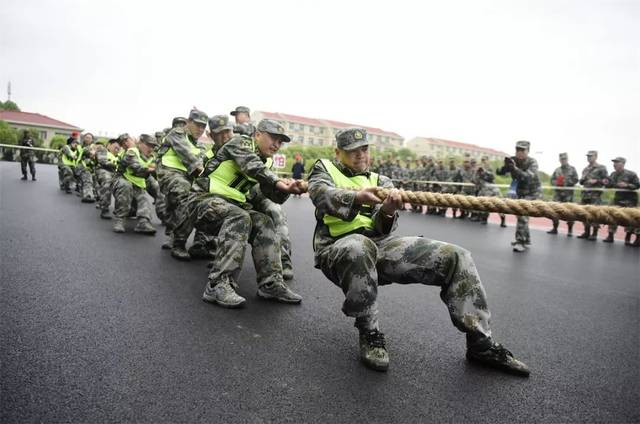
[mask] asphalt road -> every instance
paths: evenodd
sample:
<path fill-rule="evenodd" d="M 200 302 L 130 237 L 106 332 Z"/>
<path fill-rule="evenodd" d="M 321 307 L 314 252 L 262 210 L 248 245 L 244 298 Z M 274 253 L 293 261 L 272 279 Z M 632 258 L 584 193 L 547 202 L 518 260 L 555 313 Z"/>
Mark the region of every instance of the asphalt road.
<path fill-rule="evenodd" d="M 533 374 L 526 380 L 468 364 L 464 358 L 464 337 L 451 324 L 436 288 L 416 286 L 383 287 L 380 291 L 381 326 L 387 337 L 392 363 L 388 373 L 371 372 L 358 362 L 356 331 L 340 311 L 342 293 L 313 268 L 311 237 L 314 224 L 310 200 L 296 197 L 286 204 L 293 240 L 298 292 L 305 297 L 301 306 L 280 305 L 256 299 L 255 272 L 247 261 L 240 278 L 240 294 L 249 299 L 244 310 L 226 310 L 200 301 L 206 278 L 205 262 L 179 263 L 159 248 L 164 238 L 111 233 L 110 222 L 98 219 L 98 210 L 57 189 L 56 167 L 39 165 L 37 182 L 19 181 L 19 164 L 1 162 L 0 167 L 0 319 L 0 423 L 27 422 L 338 422 L 361 423 L 419 422 L 640 422 L 639 326 L 640 322 L 640 255 L 637 249 L 533 232 L 533 248 L 525 254 L 513 254 L 509 245 L 514 230 L 405 213 L 398 231 L 456 243 L 472 251 L 489 296 L 494 337 L 530 365 Z"/>

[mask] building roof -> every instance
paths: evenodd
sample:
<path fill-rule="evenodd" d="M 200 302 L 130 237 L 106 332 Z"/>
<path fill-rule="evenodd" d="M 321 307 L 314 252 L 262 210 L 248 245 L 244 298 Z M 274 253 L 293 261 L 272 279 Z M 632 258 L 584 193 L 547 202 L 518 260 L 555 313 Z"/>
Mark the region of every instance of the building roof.
<path fill-rule="evenodd" d="M 358 127 L 366 129 L 368 133 L 393 137 L 398 138 L 403 138 L 396 133 L 383 130 L 378 128 L 352 124 L 332 120 L 311 118 L 276 112 L 271 112 L 259 111 L 265 118 L 279 120 L 288 121 L 305 124 L 305 125 L 322 126 L 328 126 L 334 128 L 339 128 Z"/>
<path fill-rule="evenodd" d="M 62 129 L 76 131 L 81 131 L 82 128 L 60 121 L 38 113 L 11 111 L 0 110 L 0 119 L 11 123 L 36 126 Z"/>
<path fill-rule="evenodd" d="M 416 137 L 416 139 L 423 140 L 427 141 L 432 144 L 437 144 L 449 147 L 453 147 L 471 150 L 474 150 L 496 155 L 505 156 L 510 156 L 504 152 L 485 147 L 480 146 L 473 144 L 466 143 L 443 139 L 427 137 Z"/>

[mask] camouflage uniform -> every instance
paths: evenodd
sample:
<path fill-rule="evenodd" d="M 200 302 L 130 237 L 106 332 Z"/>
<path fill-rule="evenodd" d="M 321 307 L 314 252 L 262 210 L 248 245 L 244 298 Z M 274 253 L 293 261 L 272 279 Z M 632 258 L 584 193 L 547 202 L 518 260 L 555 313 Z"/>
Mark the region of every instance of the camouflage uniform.
<path fill-rule="evenodd" d="M 601 195 L 602 197 L 602 191 L 587 190 L 589 188 L 603 188 L 608 175 L 607 170 L 605 166 L 597 163 L 592 164 L 594 165 L 589 165 L 583 169 L 581 177 L 579 181 L 583 188 L 581 196 L 581 204 L 585 205 L 589 204 L 598 205 L 602 204 Z M 584 223 L 585 231 L 579 238 L 589 238 L 593 240 L 597 237 L 597 233 L 600 227 L 599 224 L 594 224 Z M 588 154 L 593 154 L 597 156 L 597 152 L 591 150 Z M 589 182 L 589 180 L 597 180 L 594 182 Z"/>
<path fill-rule="evenodd" d="M 98 146 L 95 157 L 96 165 L 95 169 L 96 181 L 98 185 L 99 204 L 100 208 L 106 218 L 111 203 L 112 193 L 111 187 L 114 176 L 117 170 L 117 162 L 113 162 L 110 158 L 107 148 L 103 146 Z"/>
<path fill-rule="evenodd" d="M 22 178 L 23 180 L 27 180 L 27 164 L 33 181 L 36 181 L 35 174 L 36 174 L 35 167 L 35 161 L 36 159 L 34 151 L 29 149 L 21 149 L 20 154 Z M 20 146 L 27 147 L 34 147 L 34 142 L 27 132 L 19 142 Z"/>
<path fill-rule="evenodd" d="M 476 191 L 478 196 L 487 197 L 501 197 L 499 189 L 490 185 L 495 182 L 495 174 L 488 168 L 483 167 L 476 170 L 474 177 L 474 182 L 476 185 Z M 480 221 L 484 224 L 488 223 L 489 212 L 476 212 Z M 504 220 L 504 214 L 499 214 L 503 222 Z"/>
<path fill-rule="evenodd" d="M 359 213 L 360 208 L 353 205 L 356 192 L 336 187 L 330 174 L 321 162 L 317 162 L 312 169 L 309 180 L 309 194 L 316 208 L 317 222 L 314 237 L 315 265 L 346 294 L 342 309 L 345 315 L 356 318 L 356 326 L 361 329 L 369 327 L 377 328 L 377 306 L 378 286 L 392 283 L 433 285 L 441 287 L 440 296 L 447 307 L 454 325 L 461 331 L 467 333 L 468 343 L 473 344 L 490 339 L 491 333 L 489 324 L 490 314 L 487 304 L 485 292 L 469 252 L 455 245 L 419 237 L 398 237 L 390 235 L 397 226 L 397 213 L 391 224 L 385 221 L 378 205 L 373 210 L 374 230 L 366 229 L 338 237 L 332 237 L 322 218 L 324 214 L 350 221 Z M 393 184 L 387 177 L 379 176 L 378 186 L 392 188 Z M 353 176 L 352 172 L 337 161 L 333 164 L 348 177 Z"/>
<path fill-rule="evenodd" d="M 449 180 L 449 172 L 446 167 L 442 164 L 435 166 L 431 178 L 435 181 L 444 182 Z M 446 187 L 442 185 L 438 184 L 433 184 L 431 188 L 434 193 L 446 192 Z M 437 208 L 436 214 L 440 216 L 445 216 L 447 208 Z"/>
<path fill-rule="evenodd" d="M 117 226 L 122 226 L 123 220 L 129 216 L 134 200 L 137 208 L 136 213 L 138 219 L 138 224 L 136 228 L 146 225 L 150 225 L 152 218 L 152 205 L 145 188 L 141 187 L 133 183 L 125 177 L 124 173 L 128 171 L 132 173 L 134 177 L 140 177 L 145 179 L 149 176 L 150 170 L 139 158 L 144 159 L 138 149 L 134 147 L 127 150 L 122 157 L 118 167 L 120 173 L 113 183 L 113 196 L 115 200 L 114 215 L 114 231 L 121 232 L 116 230 Z"/>
<path fill-rule="evenodd" d="M 563 165 L 555 169 L 550 179 L 551 185 L 555 187 L 573 187 L 578 183 L 579 179 L 576 168 L 568 164 L 567 165 Z M 554 189 L 554 202 L 573 202 L 574 194 L 574 190 Z M 559 220 L 553 220 L 553 226 L 554 230 L 551 232 L 557 232 L 557 228 L 559 224 Z M 567 234 L 571 234 L 574 221 L 566 221 L 570 232 Z M 569 157 L 564 153 L 559 156 L 561 160 L 567 159 Z"/>
<path fill-rule="evenodd" d="M 627 183 L 627 187 L 625 189 L 631 191 L 616 191 L 613 199 L 611 203 L 612 205 L 624 207 L 638 207 L 638 195 L 637 191 L 640 187 L 640 182 L 638 176 L 635 172 L 625 169 L 619 172 L 617 171 L 612 172 L 605 182 L 606 187 L 611 188 L 620 188 L 616 185 L 621 182 Z M 624 228 L 627 234 L 634 233 L 638 236 L 640 233 L 640 228 L 636 228 L 628 226 Z M 611 235 L 615 234 L 618 226 L 614 224 L 615 225 L 609 225 L 608 230 Z M 615 159 L 627 163 L 623 158 L 617 158 Z"/>
<path fill-rule="evenodd" d="M 470 167 L 466 168 L 462 167 L 457 169 L 457 171 L 454 175 L 452 180 L 455 182 L 469 183 L 473 184 L 475 176 L 474 170 Z M 468 186 L 458 186 L 460 194 L 471 196 L 476 196 L 476 189 L 474 185 L 470 185 Z M 462 210 L 458 218 L 464 219 L 470 211 Z"/>
<path fill-rule="evenodd" d="M 94 190 L 94 183 L 93 170 L 94 160 L 91 155 L 95 148 L 95 144 L 91 143 L 83 146 L 80 150 L 80 158 L 76 167 L 76 176 L 80 184 L 82 202 L 91 203 L 95 201 Z"/>
<path fill-rule="evenodd" d="M 67 193 L 71 193 L 76 188 L 75 171 L 76 164 L 80 153 L 77 147 L 74 151 L 68 144 L 61 148 L 60 153 L 59 170 L 59 174 L 62 180 L 62 187 Z M 70 163 L 64 164 L 63 158 Z"/>
<path fill-rule="evenodd" d="M 536 200 L 541 197 L 541 184 L 538 173 L 538 163 L 534 158 L 528 157 L 520 162 L 515 156 L 510 158 L 515 165 L 514 167 L 502 167 L 497 174 L 501 175 L 510 174 L 512 178 L 512 184 L 516 184 L 516 197 L 519 199 Z M 523 247 L 530 244 L 530 235 L 528 222 L 529 216 L 518 216 L 516 229 L 514 246 L 519 246 Z M 520 141 L 516 143 L 516 148 L 529 150 L 530 143 L 527 141 Z"/>
<path fill-rule="evenodd" d="M 274 220 L 266 214 L 255 209 L 254 205 L 266 212 L 270 207 L 266 200 L 280 204 L 287 200 L 289 195 L 278 191 L 275 186 L 279 179 L 266 164 L 267 159 L 262 156 L 251 138 L 237 135 L 219 148 L 213 159 L 208 162 L 203 175 L 196 180 L 189 203 L 187 220 L 192 222 L 181 225 L 191 225 L 209 235 L 217 235 L 216 249 L 203 298 L 213 297 L 218 285 L 237 286 L 237 280 L 243 264 L 247 242 L 252 246 L 252 255 L 257 277 L 259 293 L 272 287 L 287 287 L 284 280 L 281 253 L 282 234 L 278 234 Z M 255 190 L 244 202 L 232 199 L 213 191 L 213 184 L 221 184 L 212 181 L 210 177 L 223 163 L 232 163 L 239 167 L 241 173 L 255 180 L 255 183 L 245 179 L 242 184 L 249 184 L 248 191 L 259 185 L 259 190 Z M 275 122 L 264 119 L 259 125 L 258 130 L 264 121 Z M 278 130 L 267 127 L 271 131 Z M 277 126 L 283 132 L 282 126 Z M 276 213 L 280 217 L 284 216 Z"/>

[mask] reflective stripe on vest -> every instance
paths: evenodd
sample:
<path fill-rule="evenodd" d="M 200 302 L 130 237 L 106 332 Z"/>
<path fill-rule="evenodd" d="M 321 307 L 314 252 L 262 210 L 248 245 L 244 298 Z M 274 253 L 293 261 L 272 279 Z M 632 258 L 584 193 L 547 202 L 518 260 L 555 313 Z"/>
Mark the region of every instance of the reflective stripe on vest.
<path fill-rule="evenodd" d="M 62 153 L 61 155 L 63 164 L 67 166 L 74 167 L 76 166 L 78 156 L 78 150 L 75 151 L 71 149 L 70 148 L 72 159 L 69 159 L 66 154 Z"/>
<path fill-rule="evenodd" d="M 128 166 L 123 174 L 124 178 L 131 182 L 133 184 L 143 189 L 146 189 L 146 178 L 144 177 L 135 176 L 131 171 Z M 134 147 L 127 150 L 127 152 L 131 150 L 135 152 L 138 162 L 144 166 L 146 166 L 146 161 L 143 160 L 138 149 Z"/>
<path fill-rule="evenodd" d="M 162 156 L 161 161 L 162 165 L 168 167 L 181 170 L 181 171 L 188 172 L 186 167 L 180 158 L 171 146 Z M 198 156 L 200 153 L 200 149 L 189 141 L 188 137 L 185 133 L 185 137 L 190 146 L 190 151 L 194 156 Z"/>
<path fill-rule="evenodd" d="M 360 211 L 352 221 L 345 221 L 339 218 L 325 214 L 323 217 L 324 224 L 327 225 L 331 236 L 336 237 L 350 233 L 362 228 L 373 229 L 374 225 L 370 212 Z M 331 177 L 336 187 L 344 189 L 374 187 L 378 185 L 378 174 L 371 172 L 369 178 L 362 175 L 352 177 L 348 177 L 341 172 L 330 160 L 322 159 L 321 161 Z"/>

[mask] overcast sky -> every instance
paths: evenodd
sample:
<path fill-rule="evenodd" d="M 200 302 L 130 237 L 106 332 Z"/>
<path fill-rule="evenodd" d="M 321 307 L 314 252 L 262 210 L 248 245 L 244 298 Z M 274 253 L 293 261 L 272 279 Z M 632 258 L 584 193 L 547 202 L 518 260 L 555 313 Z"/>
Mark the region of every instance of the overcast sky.
<path fill-rule="evenodd" d="M 640 1 L 551 0 L 547 1 L 306 1 L 118 1 L 59 1 L 3 0 L 0 12 L 0 98 L 6 99 L 6 83 L 11 80 L 14 99 L 24 111 L 39 112 L 95 132 L 153 132 L 169 125 L 173 116 L 186 114 L 194 105 L 211 114 L 227 113 L 238 104 L 261 110 L 345 121 L 395 131 L 407 139 L 417 136 L 445 138 L 512 152 L 515 140 L 528 139 L 542 169 L 550 173 L 557 164 L 557 153 L 566 150 L 577 169 L 584 167 L 586 150 L 600 150 L 600 160 L 611 172 L 611 157 L 627 156 L 627 167 L 640 172 Z"/>

